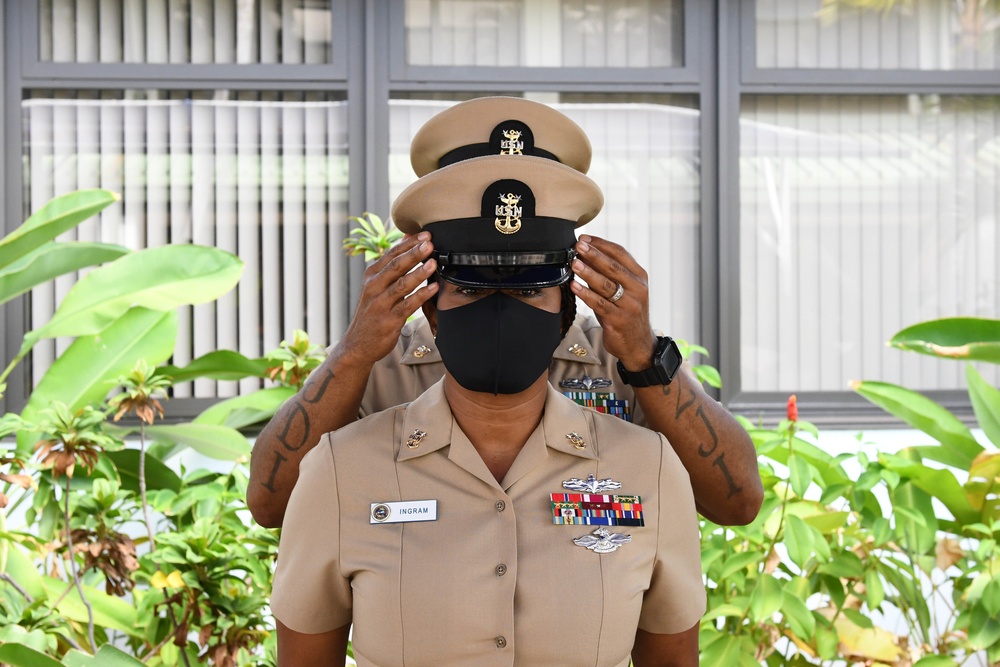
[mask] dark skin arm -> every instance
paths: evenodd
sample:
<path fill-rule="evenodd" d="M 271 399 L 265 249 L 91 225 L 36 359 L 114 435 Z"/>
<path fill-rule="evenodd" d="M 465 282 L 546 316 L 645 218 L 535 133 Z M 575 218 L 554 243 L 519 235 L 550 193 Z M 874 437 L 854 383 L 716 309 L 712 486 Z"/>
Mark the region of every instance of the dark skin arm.
<path fill-rule="evenodd" d="M 358 305 L 348 330 L 326 359 L 309 377 L 302 390 L 286 401 L 256 439 L 252 452 L 247 504 L 256 521 L 264 527 L 280 527 L 293 488 L 297 480 L 300 460 L 317 444 L 324 433 L 334 431 L 356 420 L 372 366 L 392 350 L 407 319 L 438 291 L 437 282 L 418 288 L 437 269 L 434 259 L 425 262 L 433 250 L 429 233 L 423 232 L 399 243 L 366 269 Z"/>
<path fill-rule="evenodd" d="M 276 619 L 277 635 L 277 667 L 343 667 L 346 662 L 346 653 L 350 627 L 349 624 L 325 633 L 315 634 L 303 634 L 290 629 Z"/>
<path fill-rule="evenodd" d="M 674 634 L 654 634 L 638 629 L 631 655 L 633 667 L 696 667 L 699 663 L 699 645 L 698 636 L 699 624 L 696 623 L 693 627 L 686 631 Z"/>
<path fill-rule="evenodd" d="M 689 474 L 698 511 L 708 519 L 721 525 L 744 525 L 754 521 L 764 497 L 754 447 L 746 431 L 725 408 L 706 393 L 700 382 L 687 373 L 679 372 L 670 385 L 636 388 L 636 398 L 647 418 L 648 427 L 663 434 L 669 441 Z M 607 351 L 620 359 L 628 370 L 638 371 L 650 366 L 656 342 L 649 318 L 648 275 L 623 247 L 600 238 L 582 235 L 576 247 L 579 255 L 572 268 L 579 279 L 572 287 L 575 294 L 593 310 L 604 331 L 604 344 Z M 625 294 L 616 302 L 609 301 L 620 282 Z"/>

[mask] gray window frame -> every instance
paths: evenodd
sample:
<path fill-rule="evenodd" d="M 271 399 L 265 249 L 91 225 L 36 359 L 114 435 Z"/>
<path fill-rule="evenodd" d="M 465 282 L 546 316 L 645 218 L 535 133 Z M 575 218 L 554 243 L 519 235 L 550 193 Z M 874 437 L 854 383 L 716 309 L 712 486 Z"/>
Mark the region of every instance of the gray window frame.
<path fill-rule="evenodd" d="M 25 90 L 154 88 L 169 90 L 217 89 L 295 91 L 322 90 L 344 92 L 349 102 L 349 205 L 353 212 L 388 206 L 388 102 L 394 92 L 489 90 L 498 94 L 537 91 L 589 93 L 671 93 L 697 96 L 701 120 L 700 271 L 690 285 L 662 286 L 662 290 L 696 289 L 702 302 L 701 337 L 727 382 L 719 396 L 735 413 L 771 421 L 783 415 L 786 393 L 742 391 L 740 383 L 739 186 L 739 121 L 741 96 L 753 94 L 843 94 L 930 93 L 971 95 L 1000 94 L 1000 72 L 965 71 L 757 69 L 754 36 L 755 0 L 684 0 L 684 65 L 674 68 L 415 67 L 405 64 L 405 8 L 403 0 L 334 0 L 335 7 L 344 12 L 345 20 L 335 24 L 333 65 L 189 65 L 44 63 L 37 58 L 37 4 L 6 2 L 0 15 L 0 67 L 3 102 L 0 106 L 0 185 L 2 189 L 5 234 L 23 220 L 23 168 L 21 162 L 21 101 Z M 798 394 L 811 419 L 823 425 L 850 428 L 899 424 L 848 390 Z M 0 308 L 4 324 L 0 337 L 6 359 L 14 358 L 27 322 L 27 303 L 22 298 Z M 26 372 L 20 365 L 8 379 L 8 395 L 0 404 L 1 411 L 20 409 L 27 397 Z M 971 420 L 971 409 L 964 391 L 930 392 L 932 396 Z M 346 279 L 352 309 L 358 298 L 364 265 L 359 258 L 351 261 Z M 170 410 L 175 417 L 191 417 L 207 405 L 208 399 L 174 399 Z"/>

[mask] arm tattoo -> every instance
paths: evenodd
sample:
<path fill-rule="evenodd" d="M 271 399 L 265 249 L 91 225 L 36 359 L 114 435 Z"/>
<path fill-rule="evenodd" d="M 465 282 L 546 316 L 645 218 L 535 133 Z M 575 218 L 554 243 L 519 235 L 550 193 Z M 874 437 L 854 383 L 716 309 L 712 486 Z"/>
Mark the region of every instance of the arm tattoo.
<path fill-rule="evenodd" d="M 699 445 L 698 454 L 703 457 L 708 457 L 715 451 L 719 443 L 717 435 L 707 415 L 705 414 L 703 406 L 699 405 L 696 412 L 708 430 L 713 443 L 710 449 L 706 449 L 703 445 Z"/>
<path fill-rule="evenodd" d="M 303 407 L 299 404 L 295 402 L 290 414 L 285 421 L 283 430 L 278 436 L 279 441 L 283 444 L 286 449 L 293 451 L 300 449 L 309 439 L 310 433 L 310 421 L 308 415 Z M 289 441 L 291 427 L 297 422 L 301 423 L 301 434 L 297 441 Z"/>
<path fill-rule="evenodd" d="M 696 394 L 694 390 L 690 390 L 690 399 L 686 402 L 682 404 L 683 393 L 683 388 L 679 388 L 677 402 L 677 407 L 675 415 L 675 418 L 679 418 L 696 400 Z"/>
<path fill-rule="evenodd" d="M 275 479 L 279 468 L 283 462 L 287 461 L 287 458 L 279 452 L 275 452 L 275 459 L 269 479 L 263 486 L 272 493 L 276 491 L 273 485 Z"/>
<path fill-rule="evenodd" d="M 727 499 L 741 492 L 743 489 L 735 483 L 727 466 L 724 460 L 725 453 L 721 453 L 713 462 L 713 466 L 718 466 L 720 469 L 728 484 L 729 490 L 727 497 Z"/>
<path fill-rule="evenodd" d="M 301 394 L 304 401 L 311 404 L 316 404 L 322 399 L 329 384 L 334 377 L 334 373 L 328 369 L 324 369 L 324 374 L 321 380 L 315 380 L 315 374 L 310 377 L 303 389 Z"/>

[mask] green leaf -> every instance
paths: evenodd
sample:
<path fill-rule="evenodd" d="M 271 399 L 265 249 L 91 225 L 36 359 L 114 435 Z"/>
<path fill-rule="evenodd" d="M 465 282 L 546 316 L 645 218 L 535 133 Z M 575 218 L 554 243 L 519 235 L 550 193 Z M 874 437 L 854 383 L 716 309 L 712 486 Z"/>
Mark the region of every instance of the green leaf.
<path fill-rule="evenodd" d="M 13 667 L 63 667 L 61 663 L 34 649 L 22 644 L 14 643 L 5 643 L 0 646 L 0 662 Z"/>
<path fill-rule="evenodd" d="M 752 564 L 759 562 L 764 556 L 763 552 L 753 551 L 749 551 L 736 554 L 729 558 L 723 563 L 719 573 L 717 576 L 719 581 L 725 579 L 734 573 L 743 569 Z"/>
<path fill-rule="evenodd" d="M 206 409 L 194 419 L 194 423 L 223 425 L 238 429 L 265 421 L 271 418 L 284 402 L 297 393 L 293 387 L 275 387 L 259 390 L 247 395 L 236 397 L 219 402 Z"/>
<path fill-rule="evenodd" d="M 877 609 L 885 598 L 885 593 L 883 583 L 877 571 L 873 570 L 868 570 L 865 575 L 866 593 L 866 600 L 869 610 L 873 611 Z"/>
<path fill-rule="evenodd" d="M 807 524 L 819 530 L 821 534 L 827 534 L 835 532 L 846 527 L 850 513 L 845 511 L 840 511 L 836 512 L 826 512 L 802 518 Z"/>
<path fill-rule="evenodd" d="M 145 431 L 149 437 L 162 442 L 172 442 L 189 447 L 208 457 L 225 461 L 240 461 L 249 456 L 251 449 L 247 438 L 234 429 L 220 425 L 186 423 L 184 424 L 148 426 Z"/>
<path fill-rule="evenodd" d="M 812 471 L 807 461 L 803 458 L 794 454 L 790 454 L 788 464 L 790 475 L 790 482 L 793 490 L 800 498 L 804 496 L 812 482 Z"/>
<path fill-rule="evenodd" d="M 719 371 L 713 366 L 701 364 L 693 367 L 696 377 L 703 383 L 719 390 L 722 386 L 722 380 Z"/>
<path fill-rule="evenodd" d="M 957 667 L 958 664 L 955 659 L 948 656 L 938 655 L 933 655 L 920 658 L 912 667 Z"/>
<path fill-rule="evenodd" d="M 92 335 L 100 332 L 134 305 L 158 311 L 170 311 L 180 306 L 209 302 L 225 294 L 235 286 L 243 270 L 243 262 L 230 253 L 214 248 L 190 245 L 168 245 L 133 252 L 90 272 L 72 287 L 49 322 L 26 335 L 22 351 L 31 347 L 41 338 Z"/>
<path fill-rule="evenodd" d="M 717 639 L 705 646 L 701 654 L 699 663 L 701 667 L 732 667 L 738 664 L 740 655 L 743 650 L 741 646 L 742 640 L 740 635 L 732 634 L 721 634 Z"/>
<path fill-rule="evenodd" d="M 172 355 L 177 333 L 177 316 L 175 312 L 159 312 L 135 307 L 125 314 L 99 335 L 85 336 L 77 339 L 54 361 L 31 394 L 21 414 L 26 421 L 36 421 L 42 410 L 56 401 L 64 402 L 72 411 L 89 404 L 101 402 L 113 387 L 115 378 L 128 373 L 139 359 L 145 359 L 152 364 L 160 363 Z M 22 433 L 18 435 L 18 449 L 29 447 L 34 442 L 30 433 Z"/>
<path fill-rule="evenodd" d="M 54 198 L 33 214 L 21 225 L 9 235 L 0 240 L 0 268 L 6 267 L 85 220 L 91 217 L 119 199 L 118 195 L 106 190 L 91 189 L 76 191 Z"/>
<path fill-rule="evenodd" d="M 855 609 L 849 608 L 845 608 L 841 611 L 846 617 L 856 625 L 864 629 L 871 629 L 874 627 L 871 619 Z"/>
<path fill-rule="evenodd" d="M 815 618 L 800 598 L 786 590 L 783 595 L 783 600 L 781 610 L 792 632 L 801 639 L 808 642 L 815 630 L 816 624 Z"/>
<path fill-rule="evenodd" d="M 109 452 L 105 454 L 115 465 L 121 479 L 121 488 L 135 493 L 139 493 L 139 463 L 140 451 L 133 449 L 126 449 L 115 452 Z M 146 453 L 145 462 L 145 474 L 147 490 L 168 489 L 178 493 L 182 485 L 180 477 L 160 460 Z"/>
<path fill-rule="evenodd" d="M 174 383 L 184 382 L 197 378 L 206 378 L 225 381 L 238 380 L 249 377 L 264 377 L 268 364 L 266 358 L 251 359 L 237 352 L 228 350 L 221 350 L 208 353 L 192 361 L 184 367 L 165 365 L 156 369 L 156 374 L 170 377 Z"/>
<path fill-rule="evenodd" d="M 971 647 L 976 650 L 982 650 L 992 645 L 1000 640 L 1000 622 L 991 618 L 988 612 L 981 606 L 973 607 L 969 630 L 968 640 Z"/>
<path fill-rule="evenodd" d="M 1000 391 L 988 384 L 970 363 L 966 370 L 966 374 L 971 402 L 978 422 L 985 434 L 995 446 L 1000 447 Z"/>
<path fill-rule="evenodd" d="M 750 609 L 753 620 L 757 622 L 767 621 L 773 614 L 779 610 L 783 601 L 783 594 L 781 583 L 771 575 L 763 574 L 757 581 L 756 585 L 750 596 Z"/>
<path fill-rule="evenodd" d="M 43 245 L 27 255 L 0 270 L 0 303 L 4 303 L 25 292 L 58 276 L 92 266 L 112 261 L 131 251 L 125 247 L 109 244 L 76 242 L 51 242 Z"/>
<path fill-rule="evenodd" d="M 1000 363 L 1000 320 L 968 317 L 955 317 L 923 322 L 904 329 L 893 336 L 888 345 L 902 349 L 939 357 L 959 359 L 988 361 L 994 363 Z"/>
<path fill-rule="evenodd" d="M 129 667 L 142 666 L 143 663 L 109 644 L 106 644 L 100 647 L 95 655 L 91 656 L 76 650 L 72 649 L 63 657 L 63 664 L 67 667 Z"/>
<path fill-rule="evenodd" d="M 965 491 L 953 473 L 949 470 L 931 468 L 901 456 L 883 455 L 879 458 L 886 468 L 911 481 L 914 485 L 942 502 L 957 520 L 963 523 L 971 523 L 980 519 L 980 512 L 971 505 Z"/>
<path fill-rule="evenodd" d="M 980 603 L 987 612 L 991 618 L 996 619 L 1000 610 L 1000 580 L 995 579 L 991 579 L 984 589 L 980 599 Z"/>
<path fill-rule="evenodd" d="M 785 535 L 784 540 L 790 558 L 795 564 L 804 569 L 806 563 L 814 552 L 813 533 L 805 523 L 798 516 L 790 515 L 786 517 Z"/>
<path fill-rule="evenodd" d="M 873 403 L 912 426 L 930 435 L 957 454 L 965 462 L 963 468 L 967 469 L 973 459 L 984 450 L 966 426 L 952 413 L 934 401 L 918 393 L 893 384 L 876 382 L 856 382 L 851 385 L 854 390 Z"/>
<path fill-rule="evenodd" d="M 864 575 L 864 569 L 860 559 L 857 555 L 850 551 L 842 551 L 833 555 L 831 561 L 820 566 L 819 570 L 824 573 L 829 574 L 842 579 L 861 579 Z"/>

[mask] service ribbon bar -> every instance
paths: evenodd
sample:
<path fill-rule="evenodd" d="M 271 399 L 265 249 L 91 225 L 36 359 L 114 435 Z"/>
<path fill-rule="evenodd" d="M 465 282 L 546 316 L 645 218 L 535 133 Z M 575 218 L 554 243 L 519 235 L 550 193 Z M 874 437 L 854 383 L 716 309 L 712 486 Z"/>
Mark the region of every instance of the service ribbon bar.
<path fill-rule="evenodd" d="M 619 526 L 644 526 L 640 496 L 628 495 L 561 493 L 552 493 L 551 500 L 553 523 L 557 525 L 596 525 Z"/>

